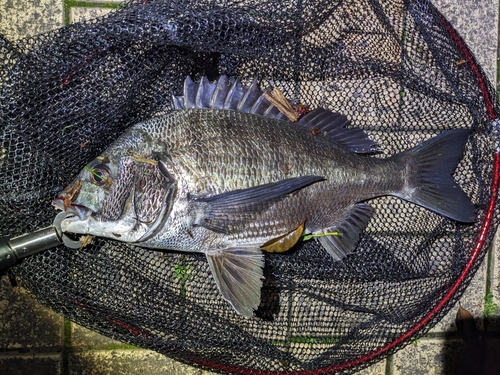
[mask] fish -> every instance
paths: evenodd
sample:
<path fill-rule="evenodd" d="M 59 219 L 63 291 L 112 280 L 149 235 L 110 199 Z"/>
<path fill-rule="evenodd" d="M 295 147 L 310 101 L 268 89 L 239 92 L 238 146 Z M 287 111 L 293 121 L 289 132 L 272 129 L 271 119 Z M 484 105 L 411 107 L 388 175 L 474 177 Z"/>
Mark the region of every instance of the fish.
<path fill-rule="evenodd" d="M 395 196 L 458 222 L 470 223 L 475 221 L 475 206 L 452 176 L 463 154 L 470 132 L 467 128 L 447 130 L 407 150 L 389 157 L 377 157 L 380 148 L 363 129 L 353 126 L 345 115 L 320 107 L 306 111 L 301 103 L 288 102 L 287 108 L 300 108 L 301 114 L 294 123 L 272 101 L 272 88 L 260 89 L 258 79 L 244 85 L 240 80 L 222 76 L 213 82 L 204 77 L 195 82 L 187 76 L 182 95 L 172 97 L 173 110 L 131 126 L 104 151 L 83 168 L 73 181 L 52 200 L 53 206 L 67 213 L 61 224 L 63 232 L 104 237 L 151 249 L 205 253 L 215 283 L 224 298 L 242 317 L 252 317 L 260 303 L 265 252 L 284 253 L 306 236 L 313 237 L 335 261 L 341 261 L 355 250 L 361 234 L 368 224 L 374 212 L 369 200 L 381 196 Z"/>

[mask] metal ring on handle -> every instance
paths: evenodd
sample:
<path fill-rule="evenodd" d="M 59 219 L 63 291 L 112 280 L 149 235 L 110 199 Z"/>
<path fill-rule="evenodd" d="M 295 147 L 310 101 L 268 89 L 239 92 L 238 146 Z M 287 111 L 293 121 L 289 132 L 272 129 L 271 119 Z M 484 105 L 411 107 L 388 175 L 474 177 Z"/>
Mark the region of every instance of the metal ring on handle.
<path fill-rule="evenodd" d="M 53 224 L 56 230 L 59 237 L 63 243 L 66 247 L 74 249 L 78 249 L 82 246 L 80 242 L 80 241 L 70 238 L 66 233 L 62 232 L 61 225 L 62 220 L 67 216 L 67 212 L 60 212 L 55 218 Z"/>

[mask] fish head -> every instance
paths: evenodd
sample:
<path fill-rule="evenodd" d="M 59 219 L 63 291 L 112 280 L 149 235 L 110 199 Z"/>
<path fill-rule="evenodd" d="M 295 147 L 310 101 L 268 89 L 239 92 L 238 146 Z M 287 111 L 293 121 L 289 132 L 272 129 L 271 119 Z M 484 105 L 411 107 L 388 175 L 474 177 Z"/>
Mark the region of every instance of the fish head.
<path fill-rule="evenodd" d="M 174 179 L 160 162 L 154 153 L 142 150 L 142 155 L 135 151 L 118 149 L 101 155 L 83 168 L 73 182 L 60 192 L 52 202 L 53 206 L 66 212 L 66 216 L 61 223 L 61 231 L 79 234 L 86 234 L 114 239 L 131 243 L 139 243 L 151 238 L 162 229 L 169 215 L 173 202 L 175 187 Z"/>

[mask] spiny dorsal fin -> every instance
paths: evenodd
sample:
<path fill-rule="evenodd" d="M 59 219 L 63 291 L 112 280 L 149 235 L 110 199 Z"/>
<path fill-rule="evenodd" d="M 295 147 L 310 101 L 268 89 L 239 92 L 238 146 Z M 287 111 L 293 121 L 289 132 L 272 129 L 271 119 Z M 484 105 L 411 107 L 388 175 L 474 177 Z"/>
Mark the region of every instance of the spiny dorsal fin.
<path fill-rule="evenodd" d="M 227 76 L 223 75 L 214 83 L 209 82 L 206 77 L 202 77 L 200 82 L 194 82 L 188 75 L 184 83 L 183 96 L 173 96 L 173 103 L 176 110 L 199 108 L 226 110 L 236 110 L 241 112 L 262 115 L 266 117 L 281 120 L 286 120 L 286 116 L 282 113 L 271 103 L 265 97 L 266 93 L 271 92 L 270 88 L 266 90 L 262 91 L 259 87 L 257 78 L 254 80 L 250 86 L 243 85 L 238 78 L 231 83 Z"/>
<path fill-rule="evenodd" d="M 275 120 L 289 121 L 284 113 L 266 98 L 272 91 L 271 87 L 263 91 L 259 87 L 257 78 L 253 80 L 250 86 L 243 85 L 238 77 L 232 83 L 227 76 L 223 75 L 213 83 L 203 76 L 199 82 L 194 82 L 188 75 L 184 83 L 183 96 L 173 96 L 173 103 L 176 110 L 199 108 L 226 110 L 234 110 L 246 113 L 261 115 Z M 323 108 L 318 108 L 301 117 L 297 124 L 318 130 L 318 135 L 324 136 L 356 153 L 372 153 L 379 150 L 375 142 L 371 140 L 365 132 L 359 128 L 347 127 L 351 122 L 343 115 L 335 113 Z"/>

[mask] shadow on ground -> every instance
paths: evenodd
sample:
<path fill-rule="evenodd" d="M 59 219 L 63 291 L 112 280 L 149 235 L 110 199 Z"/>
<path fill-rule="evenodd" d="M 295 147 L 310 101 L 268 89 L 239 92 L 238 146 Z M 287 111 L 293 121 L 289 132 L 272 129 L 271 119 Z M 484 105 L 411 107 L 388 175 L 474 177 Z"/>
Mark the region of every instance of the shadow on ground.
<path fill-rule="evenodd" d="M 499 332 L 489 332 L 488 328 L 496 326 L 500 323 L 499 319 L 474 319 L 470 315 L 463 319 L 458 319 L 459 311 L 456 322 L 459 335 L 458 340 L 456 332 L 451 333 L 446 337 L 443 348 L 444 358 L 443 375 L 496 375 L 500 374 L 500 336 Z M 483 322 L 485 330 L 478 330 L 477 328 Z"/>

